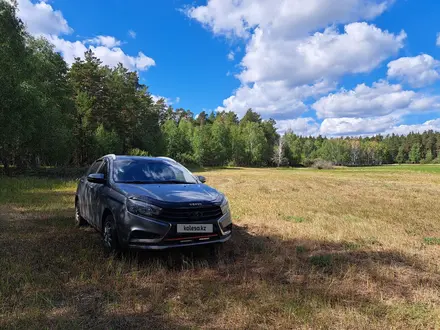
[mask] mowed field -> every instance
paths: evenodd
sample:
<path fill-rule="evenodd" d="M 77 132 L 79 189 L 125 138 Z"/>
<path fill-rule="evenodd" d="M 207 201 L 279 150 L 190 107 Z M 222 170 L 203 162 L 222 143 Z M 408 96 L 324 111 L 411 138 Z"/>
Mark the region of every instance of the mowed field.
<path fill-rule="evenodd" d="M 45 328 L 144 329 L 440 329 L 440 166 L 389 166 L 384 167 L 325 170 L 297 169 L 252 169 L 238 168 L 206 171 L 207 183 L 226 193 L 229 198 L 236 226 L 233 238 L 215 253 L 208 249 L 195 249 L 155 253 L 126 254 L 121 257 L 104 256 L 99 234 L 90 228 L 75 229 L 73 225 L 75 182 L 50 179 L 0 177 L 0 328 L 41 329 Z"/>

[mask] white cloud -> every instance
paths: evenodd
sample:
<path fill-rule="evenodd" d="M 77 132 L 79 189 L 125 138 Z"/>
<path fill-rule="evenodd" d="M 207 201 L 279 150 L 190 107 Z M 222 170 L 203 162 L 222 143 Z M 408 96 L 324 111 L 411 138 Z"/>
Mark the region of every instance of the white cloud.
<path fill-rule="evenodd" d="M 73 31 L 61 12 L 52 8 L 53 7 L 44 1 L 40 1 L 35 3 L 29 0 L 18 0 L 18 16 L 25 24 L 29 33 L 36 36 L 45 36 L 55 47 L 56 51 L 61 52 L 64 58 L 68 64 L 72 64 L 76 57 L 84 58 L 84 52 L 90 49 L 102 60 L 104 64 L 113 67 L 120 63 L 131 70 L 145 71 L 150 67 L 155 65 L 155 61 L 141 52 L 138 52 L 137 56 L 132 56 L 128 55 L 120 48 L 121 42 L 112 36 L 104 36 L 100 35 L 95 38 L 83 41 L 69 41 L 60 37 L 61 34 L 67 34 Z"/>
<path fill-rule="evenodd" d="M 130 30 L 129 29 L 128 34 L 132 39 L 135 39 L 137 34 L 134 30 Z"/>
<path fill-rule="evenodd" d="M 112 48 L 101 46 L 86 45 L 79 41 L 71 42 L 55 36 L 47 36 L 48 40 L 54 44 L 56 50 L 62 53 L 64 58 L 68 64 L 72 64 L 76 57 L 83 58 L 86 51 L 90 49 L 94 52 L 96 56 L 102 60 L 103 64 L 113 67 L 120 63 L 122 63 L 127 69 L 134 70 L 145 71 L 150 67 L 155 65 L 155 61 L 141 52 L 139 52 L 137 56 L 132 56 L 125 54 L 121 48 L 117 47 Z"/>
<path fill-rule="evenodd" d="M 404 91 L 401 85 L 392 85 L 384 81 L 374 82 L 370 88 L 364 84 L 357 85 L 355 89 L 348 91 L 344 89 L 337 93 L 326 96 L 315 102 L 311 107 L 316 110 L 318 118 L 339 117 L 367 117 L 388 115 L 398 110 L 429 110 L 439 108 L 439 100 L 435 97 L 428 97 L 418 94 L 413 91 Z"/>
<path fill-rule="evenodd" d="M 283 134 L 290 129 L 297 135 L 306 136 L 311 136 L 321 135 L 329 137 L 348 136 L 370 136 L 378 134 L 391 134 L 406 135 L 412 132 L 422 132 L 430 130 L 436 131 L 440 131 L 440 119 L 429 120 L 424 123 L 420 124 L 409 125 L 399 124 L 402 120 L 401 115 L 392 115 L 366 118 L 327 118 L 320 124 L 312 118 L 301 118 L 277 121 L 278 133 Z"/>
<path fill-rule="evenodd" d="M 152 99 L 154 102 L 158 102 L 161 98 L 162 99 L 164 100 L 166 104 L 172 104 L 171 100 L 168 98 L 158 95 L 151 94 Z"/>
<path fill-rule="evenodd" d="M 389 78 L 394 78 L 406 82 L 413 87 L 423 87 L 431 84 L 440 79 L 440 75 L 439 71 L 440 67 L 440 62 L 436 60 L 431 56 L 426 54 L 424 54 L 414 57 L 403 57 L 389 63 L 388 64 L 388 70 L 387 74 Z"/>
<path fill-rule="evenodd" d="M 103 46 L 110 48 L 116 47 L 121 45 L 121 42 L 114 37 L 112 36 L 103 36 L 101 35 L 94 38 L 86 40 L 85 43 L 94 44 L 94 45 Z"/>
<path fill-rule="evenodd" d="M 430 130 L 436 131 L 440 131 L 440 119 L 434 119 L 421 124 L 407 125 L 401 125 L 393 127 L 385 132 L 385 134 L 392 134 L 392 133 L 400 135 L 406 135 L 412 132 L 417 133 L 417 132 L 421 133 Z"/>
<path fill-rule="evenodd" d="M 29 0 L 18 0 L 18 16 L 25 24 L 29 33 L 36 35 L 44 35 L 51 34 L 55 35 L 68 34 L 74 31 L 71 29 L 60 11 L 53 9 L 51 5 L 43 1 L 41 1 L 34 3 Z"/>
<path fill-rule="evenodd" d="M 282 120 L 277 121 L 276 125 L 279 133 L 282 134 L 291 129 L 295 134 L 303 136 L 317 135 L 319 131 L 319 124 L 312 118 L 298 118 L 294 119 Z"/>
<path fill-rule="evenodd" d="M 227 56 L 228 60 L 233 61 L 235 58 L 235 53 L 232 51 L 230 51 Z"/>
<path fill-rule="evenodd" d="M 120 52 L 132 63 L 133 63 L 135 68 L 141 71 L 145 71 L 146 70 L 150 67 L 155 65 L 156 64 L 154 60 L 143 53 L 139 52 L 137 57 L 133 57 L 123 54 L 122 50 L 119 49 Z"/>
<path fill-rule="evenodd" d="M 238 77 L 244 82 L 276 80 L 285 80 L 294 85 L 309 84 L 320 78 L 333 79 L 347 73 L 360 73 L 369 72 L 390 56 L 396 54 L 402 46 L 406 35 L 403 31 L 398 35 L 391 34 L 376 27 L 365 23 L 352 23 L 344 27 L 345 33 L 341 34 L 333 27 L 327 29 L 322 33 L 318 32 L 307 38 L 298 40 L 278 39 L 258 28 L 247 47 L 247 52 L 241 63 L 245 69 Z"/>
<path fill-rule="evenodd" d="M 292 88 L 283 81 L 268 82 L 256 83 L 251 87 L 244 85 L 235 91 L 234 95 L 223 101 L 223 107 L 217 107 L 218 111 L 235 111 L 239 116 L 244 115 L 247 109 L 251 108 L 264 116 L 268 116 L 284 114 L 288 114 L 294 116 L 298 116 L 308 109 L 303 100 L 311 96 L 327 93 L 335 88 L 335 84 L 322 81 L 310 86 L 306 85 Z"/>
<path fill-rule="evenodd" d="M 225 108 L 242 113 L 250 106 L 265 117 L 281 115 L 295 117 L 304 111 L 303 97 L 297 90 L 308 89 L 321 81 L 336 81 L 345 74 L 367 73 L 379 66 L 387 58 L 396 54 L 402 48 L 406 35 L 403 31 L 398 34 L 391 33 L 366 23 L 349 23 L 359 19 L 372 19 L 386 10 L 393 0 L 339 0 L 336 7 L 334 0 L 209 0 L 207 5 L 189 8 L 186 12 L 190 17 L 197 20 L 216 34 L 245 38 L 247 44 L 245 54 L 241 62 L 242 71 L 235 76 L 243 83 L 230 97 L 224 100 L 220 110 Z M 336 28 L 337 23 L 346 24 L 343 33 Z M 320 94 L 309 93 L 308 97 L 316 97 Z M 282 93 L 275 89 L 281 87 Z M 316 31 L 324 28 L 323 32 Z"/>
<path fill-rule="evenodd" d="M 386 116 L 366 118 L 327 118 L 321 123 L 320 132 L 323 135 L 330 136 L 353 135 L 357 135 L 376 134 L 391 129 L 399 121 L 400 117 L 391 115 L 392 116 Z"/>
<path fill-rule="evenodd" d="M 288 37 L 304 35 L 311 31 L 319 29 L 334 23 L 345 23 L 363 19 L 371 19 L 379 15 L 386 10 L 393 0 L 338 0 L 337 6 L 333 0 L 209 0 L 206 6 L 191 7 L 186 10 L 188 16 L 198 21 L 213 31 L 214 34 L 221 34 L 229 36 L 248 37 L 257 26 L 264 30 L 271 28 L 274 36 L 281 35 Z"/>

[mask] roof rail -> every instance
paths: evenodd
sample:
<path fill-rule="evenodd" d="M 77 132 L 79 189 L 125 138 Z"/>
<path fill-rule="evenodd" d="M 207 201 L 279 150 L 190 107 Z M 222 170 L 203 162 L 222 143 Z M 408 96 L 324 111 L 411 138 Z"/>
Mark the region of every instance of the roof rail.
<path fill-rule="evenodd" d="M 155 157 L 157 158 L 166 160 L 171 161 L 176 163 L 178 162 L 173 159 L 168 157 L 162 156 L 159 157 Z"/>

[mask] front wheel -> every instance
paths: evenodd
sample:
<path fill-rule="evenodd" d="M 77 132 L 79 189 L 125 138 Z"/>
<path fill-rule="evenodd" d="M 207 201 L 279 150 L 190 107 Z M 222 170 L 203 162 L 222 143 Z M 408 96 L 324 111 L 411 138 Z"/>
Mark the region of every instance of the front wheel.
<path fill-rule="evenodd" d="M 87 222 L 81 215 L 80 212 L 79 203 L 77 202 L 75 206 L 75 219 L 74 221 L 75 227 L 79 227 L 84 226 L 88 223 Z"/>
<path fill-rule="evenodd" d="M 118 239 L 118 237 L 113 216 L 109 215 L 108 215 L 104 221 L 103 228 L 103 239 L 104 249 L 106 253 L 113 253 L 121 251 Z"/>

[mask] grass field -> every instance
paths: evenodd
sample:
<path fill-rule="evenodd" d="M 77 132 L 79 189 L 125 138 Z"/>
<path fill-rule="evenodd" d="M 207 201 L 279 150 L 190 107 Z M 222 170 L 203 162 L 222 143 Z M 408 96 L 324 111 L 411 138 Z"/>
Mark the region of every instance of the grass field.
<path fill-rule="evenodd" d="M 209 184 L 226 193 L 229 198 L 236 227 L 233 239 L 213 255 L 206 249 L 124 255 L 120 258 L 105 256 L 101 247 L 99 235 L 91 228 L 77 229 L 73 228 L 73 205 L 75 182 L 50 179 L 0 177 L 0 328 L 42 329 L 46 328 L 141 329 L 316 329 L 440 329 L 440 166 L 408 166 L 354 168 L 323 171 L 304 169 L 225 169 L 204 172 Z"/>

